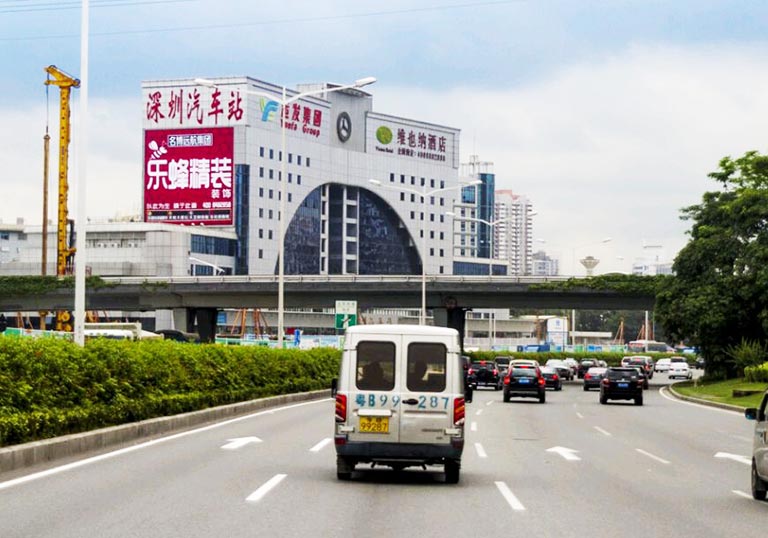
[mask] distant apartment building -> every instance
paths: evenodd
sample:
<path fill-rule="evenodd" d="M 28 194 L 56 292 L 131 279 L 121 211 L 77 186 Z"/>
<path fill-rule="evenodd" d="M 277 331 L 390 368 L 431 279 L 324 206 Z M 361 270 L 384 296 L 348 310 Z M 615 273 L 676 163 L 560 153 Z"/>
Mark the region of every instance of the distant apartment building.
<path fill-rule="evenodd" d="M 556 258 L 552 258 L 543 251 L 537 251 L 532 254 L 532 270 L 531 275 L 536 276 L 557 276 L 559 273 L 559 263 Z"/>
<path fill-rule="evenodd" d="M 494 228 L 494 252 L 496 257 L 508 263 L 510 275 L 533 275 L 533 259 L 532 255 L 533 245 L 532 204 L 524 195 L 516 194 L 510 190 L 497 190 L 495 194 L 495 214 L 494 219 L 499 222 Z"/>

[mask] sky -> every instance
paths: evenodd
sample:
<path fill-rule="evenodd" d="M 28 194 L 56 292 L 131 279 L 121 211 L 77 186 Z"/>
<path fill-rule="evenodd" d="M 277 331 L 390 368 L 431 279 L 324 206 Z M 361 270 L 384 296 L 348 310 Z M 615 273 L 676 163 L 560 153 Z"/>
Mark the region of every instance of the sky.
<path fill-rule="evenodd" d="M 700 202 L 703 193 L 718 188 L 707 176 L 724 156 L 739 156 L 750 150 L 765 152 L 768 119 L 768 3 L 761 0 L 613 0 L 391 1 L 386 4 L 341 0 L 235 2 L 230 0 L 90 0 L 88 73 L 89 121 L 87 214 L 96 218 L 141 213 L 141 80 L 245 75 L 286 86 L 322 81 L 345 83 L 371 74 L 379 80 L 369 89 L 375 110 L 461 129 L 461 161 L 468 162 L 470 154 L 493 164 L 497 189 L 509 189 L 530 199 L 534 209 L 534 247 L 560 259 L 563 274 L 585 274 L 576 261 L 589 254 L 601 260 L 595 273 L 629 272 L 635 260 L 671 261 L 686 241 L 690 223 L 680 220 L 680 209 Z M 0 180 L 0 219 L 5 223 L 42 221 L 43 136 L 48 123 L 54 150 L 58 134 L 58 90 L 51 88 L 47 101 L 44 67 L 51 64 L 80 78 L 81 1 L 0 0 L 0 52 L 3 88 L 0 98 L 0 161 L 5 172 Z M 51 159 L 49 218 L 55 219 L 56 153 Z M 79 126 L 77 89 L 73 97 L 73 131 Z M 78 206 L 74 184 L 68 201 L 71 212 Z M 77 179 L 77 161 L 71 159 L 70 181 Z"/>

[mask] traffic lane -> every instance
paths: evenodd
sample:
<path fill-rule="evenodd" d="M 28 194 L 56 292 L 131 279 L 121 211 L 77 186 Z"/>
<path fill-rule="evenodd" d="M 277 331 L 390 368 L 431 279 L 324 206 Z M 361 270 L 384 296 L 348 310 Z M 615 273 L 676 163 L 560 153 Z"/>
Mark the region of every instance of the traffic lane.
<path fill-rule="evenodd" d="M 565 398 L 551 397 L 544 406 L 520 404 L 513 407 L 514 418 L 505 416 L 505 407 L 492 404 L 479 420 L 478 435 L 498 438 L 502 429 L 506 430 L 510 440 L 498 469 L 531 513 L 569 514 L 567 525 L 553 521 L 541 521 L 542 530 L 580 536 L 585 528 L 598 534 L 613 535 L 628 522 L 640 521 L 638 528 L 661 536 L 679 528 L 680 524 L 703 536 L 722 536 L 735 530 L 748 534 L 763 516 L 767 505 L 738 497 L 716 480 L 718 472 L 713 480 L 703 469 L 713 469 L 710 461 L 671 467 L 637 451 L 637 439 L 626 440 L 616 435 L 605 435 L 577 416 L 572 401 L 587 395 L 579 390 L 562 392 Z M 555 446 L 577 449 L 579 460 L 569 461 L 546 450 Z M 735 525 L 731 521 L 735 509 L 745 518 Z M 498 460 L 496 451 L 488 449 L 489 462 Z M 605 409 L 593 393 L 595 409 Z M 641 410 L 645 407 L 622 406 L 624 411 Z M 502 446 L 497 441 L 489 446 Z"/>
<path fill-rule="evenodd" d="M 291 459 L 306 458 L 310 448 L 307 444 L 328 436 L 332 423 L 332 401 L 326 401 L 266 411 L 216 427 L 210 427 L 176 437 L 71 470 L 0 490 L 0 536 L 180 536 L 210 536 L 212 528 L 222 535 L 236 535 L 249 525 L 251 513 L 242 508 L 247 497 L 276 474 L 275 470 L 285 467 L 286 447 L 292 447 Z M 247 445 L 238 450 L 221 449 L 231 439 L 256 432 L 264 442 Z"/>

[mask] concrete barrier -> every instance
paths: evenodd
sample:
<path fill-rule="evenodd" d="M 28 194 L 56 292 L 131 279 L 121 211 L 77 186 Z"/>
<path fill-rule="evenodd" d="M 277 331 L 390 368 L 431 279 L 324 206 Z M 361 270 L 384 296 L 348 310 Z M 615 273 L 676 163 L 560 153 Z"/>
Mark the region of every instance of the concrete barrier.
<path fill-rule="evenodd" d="M 330 398 L 330 390 L 320 390 L 311 392 L 282 395 L 232 404 L 171 416 L 155 418 L 132 423 L 17 445 L 0 448 L 0 473 L 3 473 L 101 450 L 118 448 L 132 444 L 139 440 L 160 436 L 207 424 L 290 403 Z"/>

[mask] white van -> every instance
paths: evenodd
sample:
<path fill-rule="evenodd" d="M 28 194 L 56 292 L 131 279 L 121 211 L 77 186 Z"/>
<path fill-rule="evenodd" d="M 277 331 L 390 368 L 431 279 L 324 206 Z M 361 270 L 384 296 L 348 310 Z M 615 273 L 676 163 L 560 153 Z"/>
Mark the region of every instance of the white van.
<path fill-rule="evenodd" d="M 464 391 L 464 373 L 461 361 L 458 331 L 440 327 L 405 325 L 365 325 L 351 327 L 346 331 L 339 377 L 334 386 L 336 399 L 335 416 L 335 444 L 337 455 L 337 477 L 342 480 L 350 479 L 357 463 L 385 465 L 397 470 L 410 466 L 444 465 L 446 483 L 459 482 L 460 461 L 464 445 L 465 398 Z"/>

